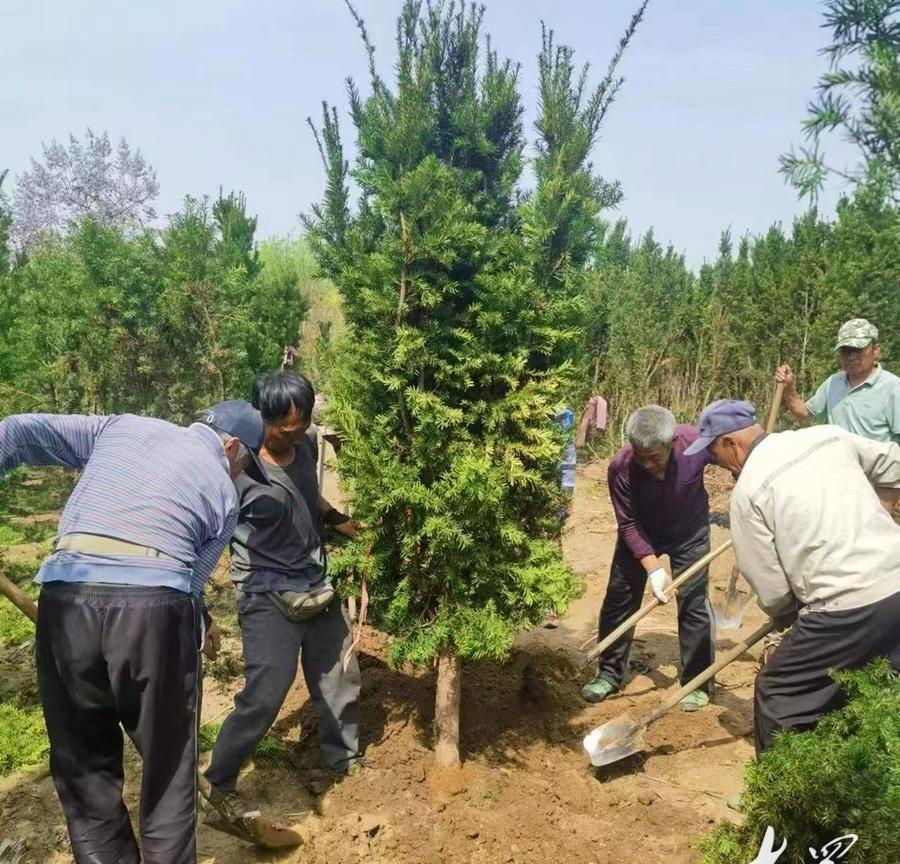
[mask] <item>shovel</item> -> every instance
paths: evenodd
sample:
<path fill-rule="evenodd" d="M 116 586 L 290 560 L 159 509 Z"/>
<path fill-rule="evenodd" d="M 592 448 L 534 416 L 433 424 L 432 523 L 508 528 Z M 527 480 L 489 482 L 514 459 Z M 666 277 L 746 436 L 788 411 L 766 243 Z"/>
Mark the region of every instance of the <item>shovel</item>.
<path fill-rule="evenodd" d="M 741 575 L 738 566 L 733 566 L 723 608 L 713 605 L 713 611 L 717 632 L 738 630 L 742 623 L 745 609 L 752 597 L 752 593 L 742 593 L 737 586 L 738 580 Z"/>
<path fill-rule="evenodd" d="M 743 618 L 745 609 L 753 594 L 739 591 L 737 585 L 740 572 L 737 567 L 733 567 L 723 607 L 714 606 L 713 609 L 717 631 L 733 631 L 740 628 Z M 782 401 L 784 387 L 784 383 L 777 383 L 775 389 L 765 428 L 766 433 L 771 433 L 774 429 Z"/>
<path fill-rule="evenodd" d="M 636 612 L 595 646 L 587 655 L 583 665 L 587 665 L 632 628 L 644 617 L 661 603 L 654 596 L 649 603 Z M 681 573 L 667 588 L 667 592 L 675 590 L 700 571 L 721 554 L 731 548 L 732 541 L 728 540 L 716 549 L 709 552 Z M 594 637 L 581 647 L 586 647 Z"/>
<path fill-rule="evenodd" d="M 589 756 L 593 766 L 598 767 L 613 763 L 644 750 L 643 733 L 649 726 L 675 706 L 686 696 L 708 681 L 773 630 L 775 624 L 770 619 L 722 656 L 713 664 L 667 698 L 656 708 L 636 723 L 628 714 L 623 714 L 596 728 L 584 738 L 583 745 Z"/>

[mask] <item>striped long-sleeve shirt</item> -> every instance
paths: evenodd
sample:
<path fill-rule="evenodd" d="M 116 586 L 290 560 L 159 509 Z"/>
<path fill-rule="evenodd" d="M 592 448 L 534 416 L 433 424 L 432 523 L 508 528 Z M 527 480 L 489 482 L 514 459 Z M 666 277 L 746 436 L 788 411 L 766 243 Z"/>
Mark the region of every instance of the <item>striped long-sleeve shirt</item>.
<path fill-rule="evenodd" d="M 104 416 L 28 414 L 10 416 L 0 422 L 0 477 L 18 465 L 51 465 L 84 470 L 60 518 L 59 537 L 75 533 L 99 535 L 158 549 L 172 558 L 152 558 L 118 555 L 88 555 L 60 550 L 47 557 L 36 581 L 89 581 L 169 587 L 199 595 L 229 540 L 237 522 L 237 497 L 217 434 L 199 423 L 185 429 L 161 420 L 131 415 Z"/>

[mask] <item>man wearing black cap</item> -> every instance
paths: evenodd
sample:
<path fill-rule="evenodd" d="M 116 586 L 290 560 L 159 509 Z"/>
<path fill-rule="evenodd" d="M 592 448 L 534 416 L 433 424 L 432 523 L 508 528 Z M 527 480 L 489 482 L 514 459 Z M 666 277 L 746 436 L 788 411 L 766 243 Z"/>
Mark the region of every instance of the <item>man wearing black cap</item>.
<path fill-rule="evenodd" d="M 232 481 L 250 461 L 263 439 L 263 422 L 247 402 L 225 402 L 213 407 L 187 429 L 148 417 L 29 414 L 9 416 L 0 423 L 0 476 L 20 465 L 55 465 L 84 471 L 62 514 L 53 552 L 44 562 L 36 579 L 41 585 L 36 640 L 38 683 L 50 745 L 51 773 L 66 817 L 75 860 L 94 864 L 137 864 L 141 857 L 123 798 L 123 728 L 142 757 L 141 844 L 146 864 L 193 864 L 196 860 L 197 714 L 204 629 L 201 611 L 203 587 L 228 542 L 237 522 L 237 497 Z"/>
<path fill-rule="evenodd" d="M 739 568 L 758 595 L 760 607 L 775 620 L 797 618 L 757 677 L 755 696 L 755 741 L 757 754 L 771 746 L 775 733 L 783 729 L 806 730 L 843 703 L 841 691 L 828 672 L 861 668 L 876 657 L 886 657 L 900 671 L 900 529 L 882 506 L 875 488 L 900 489 L 900 447 L 896 443 L 872 441 L 831 425 L 767 435 L 756 420 L 754 406 L 745 402 L 721 400 L 708 406 L 700 416 L 700 437 L 685 453 L 708 450 L 716 462 L 738 478 L 731 499 L 731 532 Z M 798 616 L 799 607 L 809 607 Z"/>

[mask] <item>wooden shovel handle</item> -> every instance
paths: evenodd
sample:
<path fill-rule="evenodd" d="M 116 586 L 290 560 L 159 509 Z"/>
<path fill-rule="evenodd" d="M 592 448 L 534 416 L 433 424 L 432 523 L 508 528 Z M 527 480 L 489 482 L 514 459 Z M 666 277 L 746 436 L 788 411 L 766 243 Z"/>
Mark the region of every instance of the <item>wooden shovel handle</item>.
<path fill-rule="evenodd" d="M 763 625 L 723 655 L 713 664 L 663 701 L 658 707 L 636 724 L 636 729 L 645 728 L 674 707 L 686 696 L 711 679 L 721 670 L 730 664 L 767 635 L 775 628 L 773 620 L 767 620 Z"/>
<path fill-rule="evenodd" d="M 0 574 L 0 593 L 8 599 L 24 614 L 35 624 L 37 621 L 37 607 L 30 597 L 16 585 L 4 576 Z"/>
<path fill-rule="evenodd" d="M 649 603 L 640 609 L 614 630 L 589 652 L 584 662 L 586 664 L 599 655 L 633 627 L 639 621 L 660 604 L 659 600 L 654 596 Z M 705 567 L 713 560 L 732 546 L 732 541 L 728 540 L 717 548 L 709 552 L 681 573 L 667 588 L 667 592 L 672 592 Z"/>
<path fill-rule="evenodd" d="M 770 410 L 765 429 L 767 433 L 771 433 L 774 429 L 780 409 L 785 385 L 782 381 L 776 384 Z"/>

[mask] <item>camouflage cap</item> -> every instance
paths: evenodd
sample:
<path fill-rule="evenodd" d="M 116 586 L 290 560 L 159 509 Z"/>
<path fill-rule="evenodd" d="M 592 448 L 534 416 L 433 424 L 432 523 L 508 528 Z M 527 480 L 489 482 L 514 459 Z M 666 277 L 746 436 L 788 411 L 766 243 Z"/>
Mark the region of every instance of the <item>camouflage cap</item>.
<path fill-rule="evenodd" d="M 857 318 L 845 322 L 839 329 L 836 347 L 836 351 L 844 347 L 859 349 L 864 348 L 878 339 L 878 329 L 865 319 Z"/>

